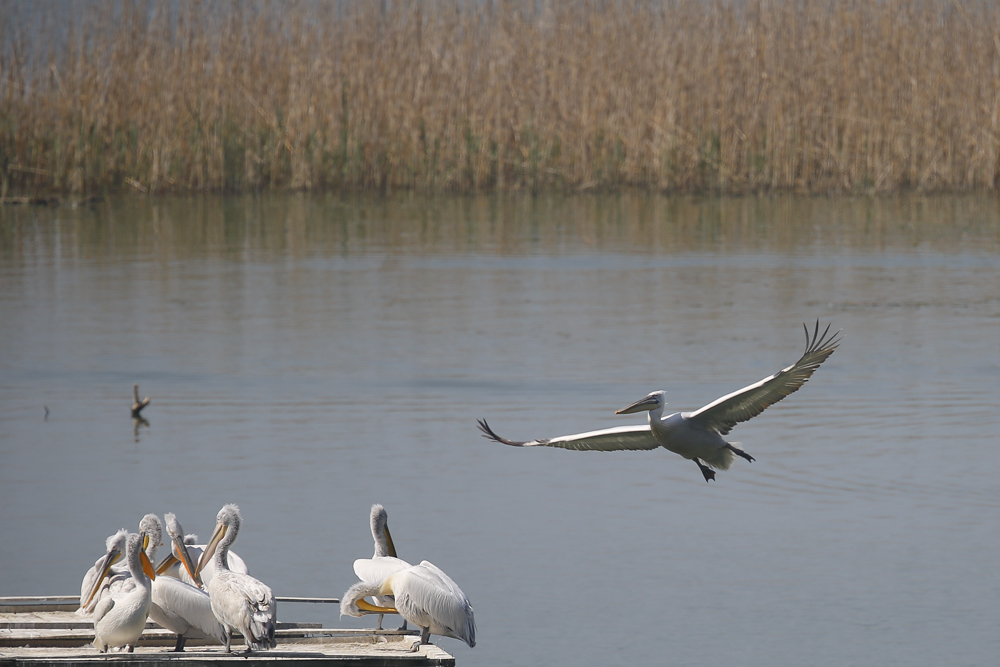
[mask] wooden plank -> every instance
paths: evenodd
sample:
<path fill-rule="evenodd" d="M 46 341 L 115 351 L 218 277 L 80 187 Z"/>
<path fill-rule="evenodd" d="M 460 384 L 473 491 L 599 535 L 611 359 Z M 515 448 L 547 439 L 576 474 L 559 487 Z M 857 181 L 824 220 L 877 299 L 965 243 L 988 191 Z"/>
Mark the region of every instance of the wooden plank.
<path fill-rule="evenodd" d="M 214 639 L 188 639 L 185 653 L 175 653 L 170 650 L 175 645 L 176 635 L 149 622 L 134 653 L 98 653 L 93 646 L 93 625 L 90 619 L 75 613 L 78 597 L 71 596 L 0 597 L 0 608 L 11 608 L 15 611 L 0 611 L 0 667 L 67 667 L 78 664 L 115 662 L 117 667 L 275 667 L 276 663 L 291 662 L 303 667 L 455 667 L 455 658 L 435 645 L 420 646 L 416 652 L 409 651 L 420 638 L 413 631 L 325 628 L 318 623 L 278 622 L 276 630 L 277 649 L 264 652 L 242 653 L 242 639 L 236 634 L 233 640 L 234 653 L 226 654 Z M 285 602 L 336 603 L 334 598 L 288 598 Z M 69 605 L 71 610 L 60 610 Z"/>

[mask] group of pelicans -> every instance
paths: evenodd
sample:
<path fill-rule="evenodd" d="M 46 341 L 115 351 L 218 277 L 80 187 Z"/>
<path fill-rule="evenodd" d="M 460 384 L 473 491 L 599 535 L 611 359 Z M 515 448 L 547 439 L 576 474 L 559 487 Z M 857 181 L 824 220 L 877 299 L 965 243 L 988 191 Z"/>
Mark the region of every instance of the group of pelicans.
<path fill-rule="evenodd" d="M 240 515 L 236 504 L 222 507 L 212 539 L 202 547 L 185 535 L 173 514 L 164 515 L 171 545 L 170 555 L 153 568 L 163 532 L 158 518 L 150 513 L 142 519 L 138 535 L 122 530 L 107 539 L 107 552 L 88 573 L 81 590 L 81 613 L 93 613 L 96 645 L 101 651 L 124 646 L 131 652 L 148 618 L 179 635 L 175 650 L 183 650 L 185 637 L 195 633 L 219 640 L 229 653 L 232 633 L 237 630 L 245 638 L 247 651 L 274 648 L 276 604 L 270 588 L 248 574 L 245 564 L 230 550 L 240 527 Z M 829 326 L 820 334 L 818 320 L 812 333 L 805 327 L 806 349 L 798 361 L 772 375 L 718 399 L 696 411 L 664 414 L 666 392 L 656 391 L 617 412 L 624 415 L 647 410 L 648 424 L 616 427 L 554 438 L 517 441 L 502 438 L 482 419 L 479 424 L 485 438 L 517 447 L 546 446 L 580 450 L 650 450 L 661 446 L 695 462 L 706 481 L 715 479 L 715 470 L 728 470 L 735 456 L 754 461 L 739 443 L 724 440 L 736 424 L 748 420 L 800 388 L 841 343 L 837 331 L 831 336 Z M 340 603 L 342 615 L 380 614 L 377 629 L 381 629 L 382 614 L 395 612 L 421 629 L 420 643 L 428 643 L 430 633 L 455 638 L 475 646 L 475 624 L 472 606 L 460 588 L 444 572 L 426 560 L 414 566 L 397 558 L 382 505 L 373 505 L 370 518 L 375 545 L 374 557 L 355 561 L 355 572 L 361 580 L 346 591 Z M 124 552 L 127 566 L 114 568 Z"/>
<path fill-rule="evenodd" d="M 135 534 L 122 529 L 106 539 L 106 552 L 87 573 L 82 582 L 79 614 L 93 617 L 96 646 L 102 653 L 117 647 L 132 652 L 149 619 L 178 636 L 174 651 L 183 651 L 187 637 L 216 638 L 230 653 L 232 632 L 238 632 L 245 638 L 246 652 L 274 648 L 277 605 L 270 587 L 250 575 L 244 561 L 231 550 L 239 531 L 241 516 L 236 504 L 227 504 L 219 511 L 214 535 L 206 545 L 197 545 L 195 535 L 185 535 L 175 515 L 164 514 L 171 552 L 154 567 L 164 528 L 156 514 L 144 515 Z M 421 638 L 412 648 L 428 643 L 430 634 L 452 637 L 475 646 L 475 619 L 468 598 L 448 575 L 426 560 L 415 566 L 397 558 L 383 506 L 376 504 L 371 507 L 370 523 L 375 545 L 374 557 L 355 561 L 354 569 L 360 580 L 345 593 L 341 601 L 342 615 L 379 614 L 378 630 L 384 613 L 400 614 L 406 620 L 421 629 Z M 372 595 L 373 604 L 363 599 Z"/>

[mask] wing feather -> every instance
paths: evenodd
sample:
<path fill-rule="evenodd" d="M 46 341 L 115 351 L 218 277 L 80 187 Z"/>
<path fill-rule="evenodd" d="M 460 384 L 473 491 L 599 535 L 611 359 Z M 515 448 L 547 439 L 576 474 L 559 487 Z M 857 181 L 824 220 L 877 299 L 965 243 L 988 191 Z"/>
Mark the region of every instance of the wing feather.
<path fill-rule="evenodd" d="M 484 438 L 512 446 L 522 447 L 543 446 L 575 450 L 609 451 L 632 450 L 651 450 L 660 446 L 654 437 L 648 425 L 630 425 L 546 439 L 539 439 L 528 441 L 515 441 L 502 438 L 493 431 L 484 418 L 478 422 Z"/>
<path fill-rule="evenodd" d="M 763 410 L 799 389 L 840 344 L 839 331 L 829 336 L 830 324 L 820 335 L 818 319 L 811 337 L 807 327 L 803 324 L 806 335 L 806 349 L 801 358 L 793 364 L 758 382 L 722 397 L 685 417 L 701 427 L 715 430 L 722 435 L 727 435 L 737 423 L 746 421 L 760 414 Z"/>
<path fill-rule="evenodd" d="M 414 566 L 398 575 L 407 579 L 403 587 L 404 593 L 396 596 L 397 603 L 404 607 L 410 608 L 414 616 L 424 619 L 419 624 L 423 627 L 429 627 L 432 633 L 451 637 L 465 641 L 470 647 L 474 647 L 476 629 L 473 609 L 467 597 L 453 580 L 439 568 L 427 561 L 422 561 L 419 565 Z"/>
<path fill-rule="evenodd" d="M 404 569 L 411 567 L 409 563 L 401 559 L 390 557 L 376 557 L 378 558 L 358 559 L 354 562 L 354 570 L 356 574 L 362 581 L 373 584 L 381 582 L 389 576 Z"/>
<path fill-rule="evenodd" d="M 152 582 L 152 603 L 150 618 L 162 626 L 178 634 L 187 634 L 190 628 L 195 628 L 203 635 L 217 639 L 221 643 L 225 643 L 225 636 L 222 626 L 212 611 L 210 597 L 204 591 L 172 577 L 161 576 Z"/>

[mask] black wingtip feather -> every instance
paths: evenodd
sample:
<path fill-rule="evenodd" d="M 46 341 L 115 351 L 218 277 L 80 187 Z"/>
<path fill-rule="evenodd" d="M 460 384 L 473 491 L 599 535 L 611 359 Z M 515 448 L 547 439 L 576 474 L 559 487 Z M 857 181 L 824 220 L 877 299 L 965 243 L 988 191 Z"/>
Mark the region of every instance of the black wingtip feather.
<path fill-rule="evenodd" d="M 483 432 L 482 437 L 507 445 L 520 447 L 525 445 L 526 442 L 514 441 L 503 438 L 496 434 L 490 427 L 485 419 L 478 420 L 479 429 Z"/>

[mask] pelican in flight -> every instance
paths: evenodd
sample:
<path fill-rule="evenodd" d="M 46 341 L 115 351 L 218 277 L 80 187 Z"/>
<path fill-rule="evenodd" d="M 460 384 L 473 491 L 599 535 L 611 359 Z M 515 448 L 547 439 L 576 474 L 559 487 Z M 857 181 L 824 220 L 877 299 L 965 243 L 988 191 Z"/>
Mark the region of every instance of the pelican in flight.
<path fill-rule="evenodd" d="M 142 547 L 146 535 L 132 533 L 127 537 L 126 556 L 133 586 L 104 596 L 98 603 L 94 612 L 95 647 L 103 653 L 107 652 L 109 647 L 125 646 L 128 652 L 132 652 L 145 626 L 151 602 L 151 587 L 150 577 L 155 577 L 150 563 Z"/>
<path fill-rule="evenodd" d="M 720 398 L 694 412 L 680 412 L 663 416 L 666 392 L 656 391 L 615 413 L 626 414 L 648 411 L 648 425 L 623 426 L 547 439 L 515 441 L 502 438 L 493 431 L 485 420 L 478 420 L 484 438 L 517 447 L 544 446 L 578 450 L 612 451 L 621 450 L 651 450 L 661 446 L 697 464 L 706 481 L 715 480 L 715 470 L 728 470 L 735 454 L 749 461 L 756 460 L 743 450 L 738 442 L 727 442 L 724 438 L 736 424 L 751 419 L 773 404 L 799 389 L 840 344 L 839 331 L 829 336 L 830 324 L 820 335 L 818 319 L 812 336 L 805 325 L 806 349 L 800 359 L 793 364 L 762 380 Z"/>
<path fill-rule="evenodd" d="M 188 637 L 213 637 L 221 643 L 225 642 L 224 630 L 212 611 L 210 596 L 199 588 L 173 577 L 157 576 L 152 582 L 149 619 L 178 636 L 173 651 L 182 652 Z M 150 539 L 146 553 L 150 561 L 155 563 L 155 554 L 159 543 L 158 539 Z M 176 521 L 171 522 L 172 514 L 166 514 L 168 531 L 173 542 L 177 536 L 170 528 L 177 528 Z M 188 572 L 194 573 L 194 566 L 186 553 L 182 551 L 183 563 Z M 160 524 L 156 515 L 148 515 L 144 520 L 150 517 L 155 521 L 156 534 L 160 534 Z"/>
<path fill-rule="evenodd" d="M 375 550 L 372 559 L 357 559 L 354 563 L 354 570 L 359 579 L 368 583 L 379 583 L 390 575 L 401 570 L 411 567 L 410 563 L 398 558 L 387 524 L 387 514 L 382 505 L 373 503 L 370 514 L 370 522 Z M 388 608 L 393 607 L 394 601 L 391 596 L 384 597 L 379 596 L 373 599 L 376 606 Z M 383 615 L 380 613 L 376 629 L 381 630 Z M 406 619 L 399 630 L 406 630 Z"/>
<path fill-rule="evenodd" d="M 215 575 L 207 584 L 212 610 L 223 628 L 226 653 L 230 652 L 231 632 L 237 630 L 245 637 L 247 654 L 252 650 L 266 650 L 275 646 L 276 602 L 270 588 L 250 575 L 233 571 L 229 568 L 227 558 L 230 547 L 236 541 L 241 521 L 238 505 L 228 503 L 218 512 L 216 530 L 200 558 L 214 560 Z M 199 571 L 203 564 L 199 560 Z"/>
<path fill-rule="evenodd" d="M 396 572 L 379 582 L 362 581 L 354 584 L 342 597 L 340 614 L 359 617 L 367 613 L 397 613 L 422 630 L 419 644 L 429 644 L 429 635 L 433 634 L 463 640 L 469 647 L 474 647 L 476 629 L 473 609 L 468 599 L 455 582 L 436 566 L 426 560 Z M 394 609 L 373 605 L 364 600 L 365 596 L 394 596 Z"/>

